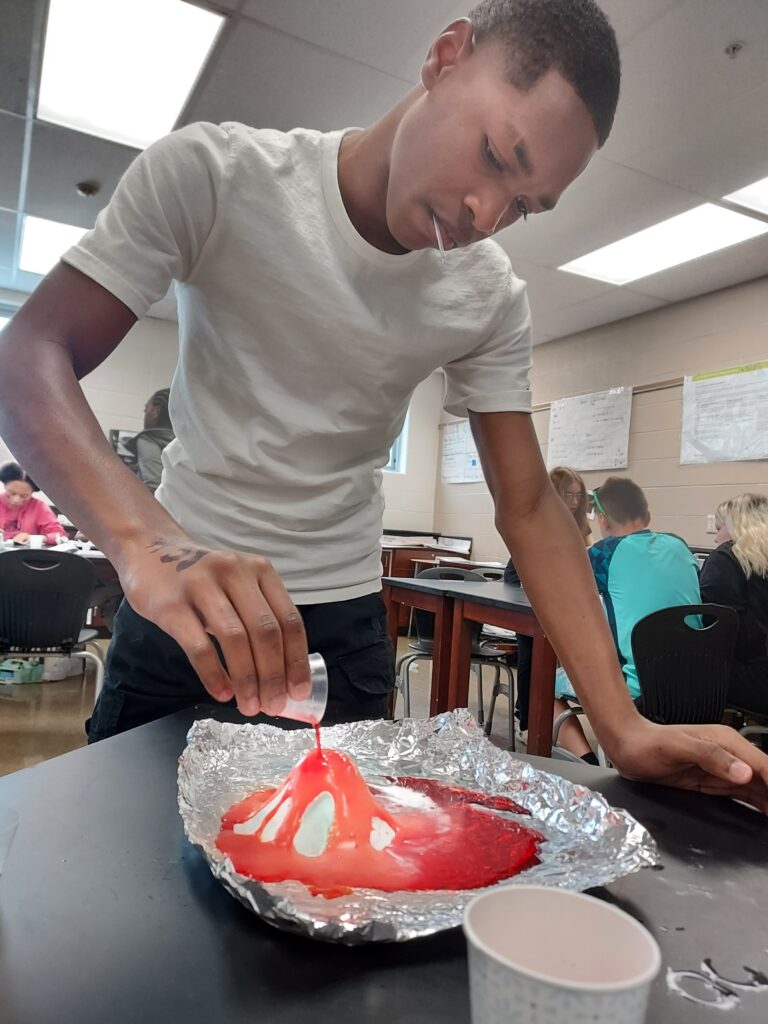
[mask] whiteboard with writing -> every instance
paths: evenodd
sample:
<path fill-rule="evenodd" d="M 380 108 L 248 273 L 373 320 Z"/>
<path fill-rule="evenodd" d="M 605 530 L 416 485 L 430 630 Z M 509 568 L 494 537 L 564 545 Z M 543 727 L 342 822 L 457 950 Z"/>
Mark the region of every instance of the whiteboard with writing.
<path fill-rule="evenodd" d="M 547 458 L 548 468 L 563 465 L 582 471 L 625 468 L 628 464 L 628 453 L 632 395 L 632 387 L 618 387 L 605 391 L 557 400 L 551 403 Z"/>
<path fill-rule="evenodd" d="M 683 378 L 683 412 L 680 460 L 682 464 L 759 460 L 768 459 L 768 361 L 716 373 Z"/>
<path fill-rule="evenodd" d="M 464 483 L 482 481 L 484 478 L 478 454 L 468 420 L 463 420 L 441 425 L 442 436 L 441 441 L 441 477 L 444 483 Z"/>

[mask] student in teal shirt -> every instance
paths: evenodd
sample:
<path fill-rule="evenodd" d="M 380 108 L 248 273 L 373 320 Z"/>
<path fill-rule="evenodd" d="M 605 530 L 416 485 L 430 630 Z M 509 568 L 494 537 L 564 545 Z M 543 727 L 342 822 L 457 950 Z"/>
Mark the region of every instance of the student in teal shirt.
<path fill-rule="evenodd" d="M 604 606 L 630 694 L 636 701 L 640 696 L 640 688 L 631 646 L 631 637 L 635 624 L 650 613 L 671 606 L 700 603 L 700 595 L 697 560 L 685 542 L 673 534 L 655 532 L 649 529 L 650 515 L 647 500 L 642 489 L 629 478 L 610 477 L 592 493 L 602 538 L 587 551 Z M 586 759 L 592 760 L 586 738 L 581 742 L 574 729 L 561 733 L 561 744 Z M 559 669 L 556 684 L 556 715 L 566 707 L 562 698 L 577 699 L 567 677 Z M 572 719 L 568 726 L 576 726 Z"/>

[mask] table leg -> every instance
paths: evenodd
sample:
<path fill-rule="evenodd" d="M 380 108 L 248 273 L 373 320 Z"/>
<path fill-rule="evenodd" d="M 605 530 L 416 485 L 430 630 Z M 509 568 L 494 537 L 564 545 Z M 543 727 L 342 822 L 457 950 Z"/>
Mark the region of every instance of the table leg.
<path fill-rule="evenodd" d="M 471 657 L 472 623 L 464 618 L 464 602 L 460 599 L 454 599 L 453 608 L 453 625 L 451 643 L 450 668 L 447 711 L 468 706 L 469 681 Z"/>
<path fill-rule="evenodd" d="M 547 638 L 540 634 L 533 637 L 533 641 L 527 750 L 529 754 L 547 757 L 551 755 L 554 700 L 554 681 L 556 666 L 556 656 Z"/>
<path fill-rule="evenodd" d="M 450 709 L 450 677 L 452 662 L 453 601 L 449 598 L 443 598 L 435 612 L 434 639 L 430 700 L 430 716 L 436 715 Z"/>

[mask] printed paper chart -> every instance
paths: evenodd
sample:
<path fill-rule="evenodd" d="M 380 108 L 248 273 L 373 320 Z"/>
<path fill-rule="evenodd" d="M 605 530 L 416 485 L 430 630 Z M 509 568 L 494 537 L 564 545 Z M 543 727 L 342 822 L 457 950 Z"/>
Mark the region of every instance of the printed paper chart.
<path fill-rule="evenodd" d="M 768 459 L 768 361 L 720 372 L 683 378 L 683 416 L 680 460 L 682 464 L 759 460 Z"/>
<path fill-rule="evenodd" d="M 565 465 L 581 471 L 618 469 L 627 467 L 632 395 L 632 387 L 617 387 L 609 390 L 554 401 L 551 405 L 549 428 L 547 462 L 549 469 L 559 465 Z"/>
<path fill-rule="evenodd" d="M 462 483 L 482 481 L 484 479 L 477 450 L 472 435 L 468 419 L 442 425 L 441 456 L 441 476 L 444 483 Z"/>

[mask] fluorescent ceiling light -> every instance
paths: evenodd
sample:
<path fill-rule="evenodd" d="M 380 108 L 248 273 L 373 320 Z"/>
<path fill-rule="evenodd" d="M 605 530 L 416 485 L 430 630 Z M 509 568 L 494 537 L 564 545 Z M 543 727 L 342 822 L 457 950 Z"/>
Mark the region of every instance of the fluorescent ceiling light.
<path fill-rule="evenodd" d="M 42 275 L 46 274 L 58 261 L 61 255 L 84 235 L 87 229 L 80 227 L 26 215 L 24 219 L 19 266 L 20 270 Z"/>
<path fill-rule="evenodd" d="M 0 316 L 0 330 L 8 323 L 10 318 Z"/>
<path fill-rule="evenodd" d="M 141 149 L 171 130 L 185 104 L 224 20 L 223 16 L 198 8 L 182 0 L 50 0 L 37 114 L 43 120 Z"/>
<path fill-rule="evenodd" d="M 726 200 L 768 215 L 768 177 L 767 177 L 752 184 L 723 197 Z"/>
<path fill-rule="evenodd" d="M 745 215 L 707 203 L 629 236 L 561 266 L 557 269 L 618 285 L 622 285 L 752 238 L 768 232 L 768 224 Z"/>

